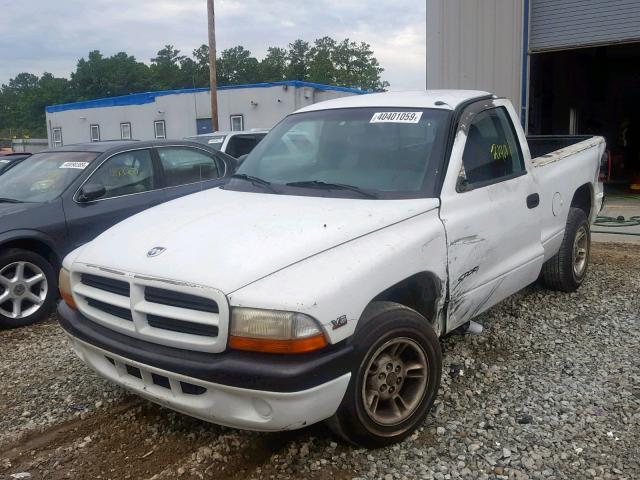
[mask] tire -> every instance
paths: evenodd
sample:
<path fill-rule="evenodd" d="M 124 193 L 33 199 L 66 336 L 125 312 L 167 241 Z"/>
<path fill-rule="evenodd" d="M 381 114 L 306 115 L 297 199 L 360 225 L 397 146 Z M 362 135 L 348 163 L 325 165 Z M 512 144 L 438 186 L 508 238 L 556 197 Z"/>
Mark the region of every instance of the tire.
<path fill-rule="evenodd" d="M 364 448 L 376 448 L 401 441 L 419 427 L 432 406 L 440 384 L 442 357 L 439 341 L 432 327 L 424 317 L 415 311 L 399 304 L 388 302 L 374 302 L 364 312 L 352 342 L 357 360 L 347 391 L 335 415 L 326 422 L 334 433 L 350 443 Z M 405 371 L 409 373 L 403 378 Z M 397 400 L 399 395 L 403 401 Z"/>
<path fill-rule="evenodd" d="M 8 249 L 0 254 L 0 327 L 8 327 L 12 328 L 24 326 L 40 321 L 50 313 L 52 305 L 57 296 L 57 282 L 53 267 L 46 259 L 35 253 L 21 249 Z"/>
<path fill-rule="evenodd" d="M 541 275 L 543 284 L 549 289 L 567 292 L 575 292 L 583 282 L 587 273 L 590 255 L 591 238 L 589 222 L 583 210 L 575 208 L 570 208 L 568 216 L 563 240 L 560 248 L 556 255 L 547 261 L 543 266 Z"/>

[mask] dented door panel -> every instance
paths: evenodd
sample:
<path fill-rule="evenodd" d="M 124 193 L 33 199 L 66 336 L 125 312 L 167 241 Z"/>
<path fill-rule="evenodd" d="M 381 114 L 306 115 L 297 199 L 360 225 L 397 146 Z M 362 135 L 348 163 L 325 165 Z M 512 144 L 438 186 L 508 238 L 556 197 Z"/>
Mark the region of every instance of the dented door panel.
<path fill-rule="evenodd" d="M 467 129 L 475 114 L 485 109 L 504 106 L 511 110 L 503 100 L 493 100 L 471 108 L 471 114 L 462 115 L 463 120 L 457 133 L 451 155 L 448 172 L 443 187 L 440 215 L 447 233 L 447 250 L 449 270 L 449 293 L 447 330 L 454 329 L 535 280 L 539 274 L 544 258 L 544 252 L 540 239 L 539 208 L 528 208 L 527 197 L 539 191 L 536 177 L 530 173 L 531 167 L 527 148 L 522 151 L 527 172 L 486 186 L 460 191 L 459 180 L 462 164 L 462 156 L 467 139 Z"/>

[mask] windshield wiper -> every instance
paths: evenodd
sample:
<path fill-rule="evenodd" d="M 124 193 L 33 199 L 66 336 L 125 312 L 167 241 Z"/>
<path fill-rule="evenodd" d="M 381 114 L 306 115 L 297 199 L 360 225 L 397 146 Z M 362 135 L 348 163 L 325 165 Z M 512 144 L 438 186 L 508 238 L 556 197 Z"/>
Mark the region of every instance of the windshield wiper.
<path fill-rule="evenodd" d="M 14 199 L 8 198 L 0 198 L 0 203 L 23 203 L 22 201 Z"/>
<path fill-rule="evenodd" d="M 347 190 L 355 192 L 366 198 L 377 199 L 377 195 L 363 190 L 356 186 L 345 184 L 324 182 L 317 180 L 310 180 L 308 181 L 299 181 L 286 183 L 287 186 L 306 188 L 311 188 L 331 190 Z"/>
<path fill-rule="evenodd" d="M 232 178 L 249 181 L 254 185 L 259 185 L 264 187 L 268 190 L 275 193 L 275 190 L 271 186 L 271 182 L 268 181 L 261 178 L 249 175 L 243 173 L 238 174 L 234 174 L 229 177 Z"/>

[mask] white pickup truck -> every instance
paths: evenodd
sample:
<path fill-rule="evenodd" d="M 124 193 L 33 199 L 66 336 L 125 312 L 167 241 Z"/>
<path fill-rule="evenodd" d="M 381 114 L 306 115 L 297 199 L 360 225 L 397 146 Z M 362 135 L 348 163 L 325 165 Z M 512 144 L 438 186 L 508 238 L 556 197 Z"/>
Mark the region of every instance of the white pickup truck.
<path fill-rule="evenodd" d="M 439 337 L 463 325 L 498 302 L 540 278 L 550 288 L 573 292 L 584 280 L 589 259 L 590 227 L 604 196 L 597 176 L 605 145 L 603 138 L 539 137 L 528 143 L 510 102 L 484 92 L 455 90 L 363 95 L 314 104 L 288 116 L 267 135 L 225 185 L 166 203 L 127 219 L 67 256 L 61 269 L 59 319 L 80 358 L 101 375 L 153 401 L 189 415 L 228 426 L 265 431 L 296 429 L 324 420 L 345 440 L 369 448 L 403 439 L 422 423 L 437 394 L 442 370 Z"/>

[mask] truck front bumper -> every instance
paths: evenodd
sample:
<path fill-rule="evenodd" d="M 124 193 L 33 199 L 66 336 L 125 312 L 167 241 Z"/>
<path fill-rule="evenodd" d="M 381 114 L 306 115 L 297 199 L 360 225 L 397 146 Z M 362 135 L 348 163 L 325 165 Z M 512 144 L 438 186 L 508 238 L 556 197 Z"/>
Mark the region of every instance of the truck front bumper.
<path fill-rule="evenodd" d="M 321 353 L 285 356 L 232 351 L 219 354 L 191 352 L 144 342 L 109 330 L 87 319 L 61 301 L 58 314 L 61 325 L 70 338 L 74 351 L 89 366 L 104 377 L 149 400 L 185 414 L 226 426 L 262 431 L 276 431 L 297 429 L 328 418 L 335 413 L 347 389 L 351 375 L 349 367 L 353 349 L 347 344 Z"/>

